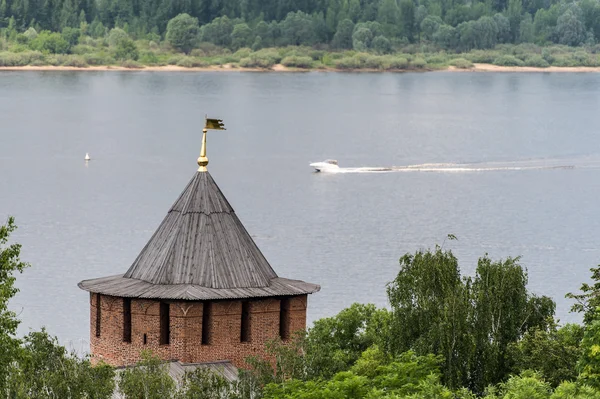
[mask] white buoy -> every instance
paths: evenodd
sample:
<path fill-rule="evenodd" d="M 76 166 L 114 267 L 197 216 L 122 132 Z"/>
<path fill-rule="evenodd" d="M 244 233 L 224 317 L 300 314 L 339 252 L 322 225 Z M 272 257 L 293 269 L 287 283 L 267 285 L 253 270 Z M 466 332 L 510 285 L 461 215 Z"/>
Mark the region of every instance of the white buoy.
<path fill-rule="evenodd" d="M 86 152 L 85 159 L 84 157 L 85 161 L 89 161 L 91 159 L 88 152 L 87 154 Z"/>

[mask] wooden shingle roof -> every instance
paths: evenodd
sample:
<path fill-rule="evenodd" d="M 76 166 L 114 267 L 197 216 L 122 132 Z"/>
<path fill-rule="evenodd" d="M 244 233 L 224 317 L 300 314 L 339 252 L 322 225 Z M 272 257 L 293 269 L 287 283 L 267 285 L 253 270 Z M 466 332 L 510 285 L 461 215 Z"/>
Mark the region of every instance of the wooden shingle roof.
<path fill-rule="evenodd" d="M 300 281 L 279 278 L 252 239 L 217 185 L 208 172 L 197 172 L 186 187 L 130 268 L 124 275 L 113 276 L 79 282 L 79 288 L 92 292 L 123 297 L 197 300 L 299 295 L 317 292 L 320 286 Z"/>

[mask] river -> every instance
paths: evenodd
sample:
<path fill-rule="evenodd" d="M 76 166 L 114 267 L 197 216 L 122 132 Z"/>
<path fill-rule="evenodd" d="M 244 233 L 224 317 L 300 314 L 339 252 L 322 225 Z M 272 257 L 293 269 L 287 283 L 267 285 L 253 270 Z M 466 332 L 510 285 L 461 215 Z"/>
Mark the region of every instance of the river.
<path fill-rule="evenodd" d="M 224 119 L 227 131 L 209 131 L 208 144 L 209 170 L 278 275 L 322 284 L 322 291 L 309 297 L 309 322 L 333 314 L 355 302 L 370 302 L 386 307 L 385 285 L 397 272 L 400 255 L 443 243 L 457 254 L 464 274 L 473 274 L 478 257 L 488 253 L 493 259 L 518 255 L 529 272 L 531 291 L 557 300 L 557 316 L 563 321 L 580 321 L 580 316 L 569 313 L 570 302 L 563 297 L 590 277 L 589 269 L 600 263 L 600 133 L 600 74 L 506 73 L 251 73 L 229 72 L 187 73 L 135 72 L 1 72 L 0 83 L 0 221 L 13 214 L 19 227 L 13 238 L 23 244 L 22 259 L 33 264 L 17 281 L 21 291 L 11 304 L 23 321 L 20 334 L 43 326 L 77 351 L 87 349 L 89 334 L 88 294 L 76 288 L 79 280 L 125 272 L 195 171 L 205 114 Z M 307 164 L 327 158 L 337 158 L 341 167 L 397 167 L 390 173 L 314 173 Z M 87 151 L 93 159 L 87 165 L 83 159 Z M 459 241 L 444 241 L 452 233 Z"/>

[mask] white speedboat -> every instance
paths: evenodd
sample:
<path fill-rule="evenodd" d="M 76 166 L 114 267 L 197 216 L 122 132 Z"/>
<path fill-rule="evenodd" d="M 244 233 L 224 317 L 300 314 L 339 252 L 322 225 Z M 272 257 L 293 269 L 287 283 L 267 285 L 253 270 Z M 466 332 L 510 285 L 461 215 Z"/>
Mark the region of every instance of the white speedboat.
<path fill-rule="evenodd" d="M 309 165 L 315 168 L 316 172 L 335 172 L 339 171 L 338 161 L 337 160 L 327 159 L 327 160 L 320 162 L 314 162 Z"/>

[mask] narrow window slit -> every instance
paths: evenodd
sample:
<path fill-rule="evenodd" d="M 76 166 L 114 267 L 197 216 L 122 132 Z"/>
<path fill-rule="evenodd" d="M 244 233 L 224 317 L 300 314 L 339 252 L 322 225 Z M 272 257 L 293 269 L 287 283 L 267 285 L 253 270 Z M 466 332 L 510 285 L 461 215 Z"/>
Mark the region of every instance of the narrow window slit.
<path fill-rule="evenodd" d="M 131 298 L 123 298 L 123 342 L 127 343 L 131 343 L 131 334 L 132 330 L 131 317 Z"/>
<path fill-rule="evenodd" d="M 249 342 L 250 338 L 250 302 L 242 302 L 241 326 L 240 342 Z"/>
<path fill-rule="evenodd" d="M 170 344 L 170 325 L 169 304 L 162 302 L 160 304 L 160 345 L 166 345 Z"/>
<path fill-rule="evenodd" d="M 280 327 L 279 335 L 282 340 L 288 340 L 290 336 L 290 298 L 283 298 L 280 302 L 280 323 L 279 327 Z"/>
<path fill-rule="evenodd" d="M 206 302 L 203 304 L 202 327 L 202 332 L 201 343 L 204 345 L 209 345 L 211 342 L 211 336 L 210 332 L 211 326 L 211 321 L 212 305 L 210 302 Z"/>
<path fill-rule="evenodd" d="M 100 294 L 96 294 L 96 329 L 95 333 L 96 337 L 100 337 L 101 333 L 101 296 Z"/>
<path fill-rule="evenodd" d="M 145 332 L 143 335 L 143 344 L 146 345 L 147 343 L 147 335 Z"/>

